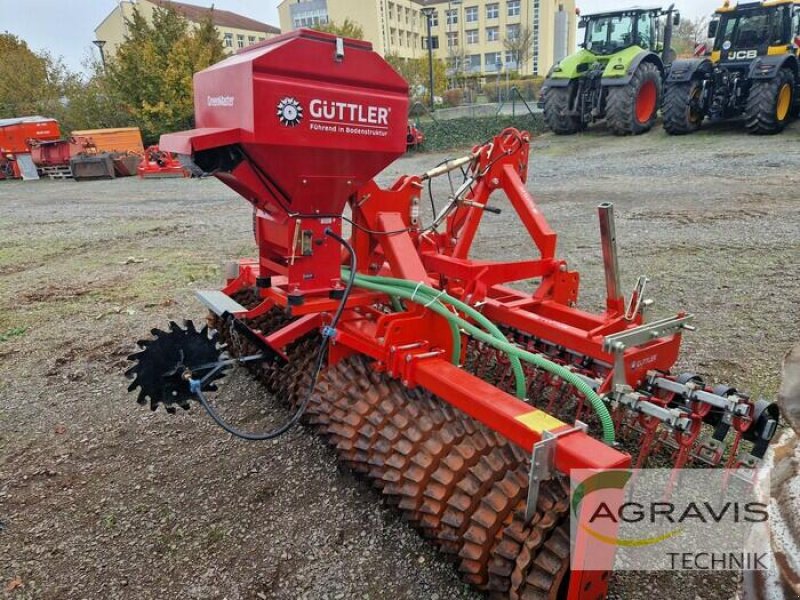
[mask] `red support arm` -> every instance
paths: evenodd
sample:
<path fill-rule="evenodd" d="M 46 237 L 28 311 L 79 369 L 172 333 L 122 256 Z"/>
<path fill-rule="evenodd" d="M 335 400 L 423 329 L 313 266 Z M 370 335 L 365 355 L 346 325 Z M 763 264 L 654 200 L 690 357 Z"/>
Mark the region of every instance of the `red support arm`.
<path fill-rule="evenodd" d="M 538 247 L 543 259 L 550 259 L 555 257 L 557 234 L 551 229 L 544 216 L 536 205 L 513 165 L 506 163 L 503 167 L 504 178 L 502 184 L 504 190 L 527 230 Z"/>

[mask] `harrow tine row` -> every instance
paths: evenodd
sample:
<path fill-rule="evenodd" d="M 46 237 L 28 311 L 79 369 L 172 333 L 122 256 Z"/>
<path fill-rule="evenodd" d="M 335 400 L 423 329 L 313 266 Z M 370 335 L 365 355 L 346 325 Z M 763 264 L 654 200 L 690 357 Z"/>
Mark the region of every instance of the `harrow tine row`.
<path fill-rule="evenodd" d="M 759 460 L 754 441 L 745 441 L 742 427 L 728 427 L 719 441 L 713 437 L 720 429 L 712 424 L 723 419 L 714 415 L 724 409 L 729 414 L 739 415 L 743 425 L 748 425 L 755 405 L 748 397 L 731 392 L 727 397 L 707 391 L 701 382 L 688 385 L 680 381 L 658 376 L 651 379 L 648 390 L 642 390 L 647 396 L 646 406 L 638 409 L 621 403 L 611 409 L 620 443 L 634 458 L 636 467 L 671 465 L 675 470 L 690 465 L 722 466 L 736 468 L 742 465 L 752 466 Z M 584 396 L 556 376 L 527 364 L 523 366 L 526 377 L 529 403 L 567 422 L 584 421 L 596 434 L 599 430 L 599 423 L 592 411 L 586 410 Z M 472 338 L 467 344 L 464 365 L 466 370 L 508 392 L 513 392 L 512 370 L 505 354 Z M 528 351 L 546 353 L 550 359 L 569 367 L 597 385 L 607 376 L 606 366 L 556 348 L 552 345 L 536 343 L 531 337 L 511 330 L 508 337 Z M 692 427 L 683 431 L 671 425 L 684 420 Z"/>

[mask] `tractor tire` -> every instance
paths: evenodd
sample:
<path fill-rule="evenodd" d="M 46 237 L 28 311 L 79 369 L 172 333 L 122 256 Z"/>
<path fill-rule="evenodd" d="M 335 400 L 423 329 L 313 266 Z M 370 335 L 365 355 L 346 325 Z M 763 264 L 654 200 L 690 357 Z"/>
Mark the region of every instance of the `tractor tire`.
<path fill-rule="evenodd" d="M 703 113 L 692 109 L 692 104 L 702 93 L 702 81 L 694 80 L 689 82 L 672 84 L 666 87 L 663 111 L 663 125 L 666 132 L 671 135 L 683 135 L 695 132 L 701 127 L 704 117 Z"/>
<path fill-rule="evenodd" d="M 581 125 L 580 118 L 575 116 L 570 116 L 565 114 L 570 108 L 571 99 L 574 91 L 574 85 L 561 88 L 548 88 L 545 92 L 543 97 L 545 122 L 549 128 L 557 135 L 571 135 L 581 131 Z"/>
<path fill-rule="evenodd" d="M 791 117 L 794 100 L 795 77 L 790 69 L 781 69 L 777 75 L 772 80 L 760 80 L 752 82 L 745 112 L 745 126 L 749 133 L 759 135 L 767 135 L 780 133 L 787 125 Z"/>
<path fill-rule="evenodd" d="M 654 126 L 661 101 L 663 84 L 661 72 L 656 65 L 645 61 L 637 69 L 628 85 L 608 88 L 606 119 L 610 129 L 615 135 L 637 135 L 648 132 Z"/>

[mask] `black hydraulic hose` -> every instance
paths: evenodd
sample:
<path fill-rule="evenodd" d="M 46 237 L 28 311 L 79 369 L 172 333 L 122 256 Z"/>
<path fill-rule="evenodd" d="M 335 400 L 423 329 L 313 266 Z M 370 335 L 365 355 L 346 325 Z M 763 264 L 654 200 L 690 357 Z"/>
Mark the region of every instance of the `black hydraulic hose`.
<path fill-rule="evenodd" d="M 350 273 L 340 302 L 330 324 L 323 328 L 323 336 L 317 354 L 315 366 L 309 388 L 303 400 L 289 420 L 275 429 L 262 433 L 252 433 L 241 430 L 227 423 L 208 402 L 202 390 L 203 383 L 215 374 L 223 365 L 218 365 L 201 380 L 190 379 L 190 388 L 209 415 L 221 428 L 235 437 L 248 441 L 266 441 L 275 439 L 284 434 L 297 424 L 302 417 L 312 397 L 327 354 L 329 344 L 344 311 L 355 281 L 357 272 L 357 260 L 355 252 L 351 245 L 343 238 L 327 227 L 324 234 L 335 240 L 347 250 L 350 260 Z"/>

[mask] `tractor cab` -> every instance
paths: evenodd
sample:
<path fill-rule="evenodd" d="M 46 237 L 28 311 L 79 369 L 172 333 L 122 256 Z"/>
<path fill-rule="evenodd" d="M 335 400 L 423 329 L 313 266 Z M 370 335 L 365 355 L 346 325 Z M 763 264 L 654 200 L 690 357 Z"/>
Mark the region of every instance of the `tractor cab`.
<path fill-rule="evenodd" d="M 800 32 L 800 3 L 796 0 L 741 3 L 732 7 L 727 1 L 724 6 L 716 11 L 716 18 L 709 23 L 708 37 L 714 39 L 712 61 L 731 67 L 749 68 L 751 62 L 760 56 L 769 56 L 790 53 L 796 54 Z"/>
<path fill-rule="evenodd" d="M 726 0 L 709 25 L 708 37 L 714 40 L 710 56 L 674 61 L 667 77 L 664 110 L 664 126 L 667 132 L 675 136 L 698 130 L 705 118 L 716 120 L 742 117 L 748 131 L 755 134 L 773 134 L 782 131 L 800 108 L 800 0 L 768 0 L 734 4 Z"/>
<path fill-rule="evenodd" d="M 635 7 L 625 10 L 600 13 L 583 16 L 579 23 L 579 28 L 585 29 L 585 36 L 581 46 L 599 57 L 607 57 L 634 46 L 660 53 L 664 47 L 665 19 L 672 19 L 675 26 L 679 23 L 680 14 L 672 10 L 665 11 L 660 7 Z"/>

